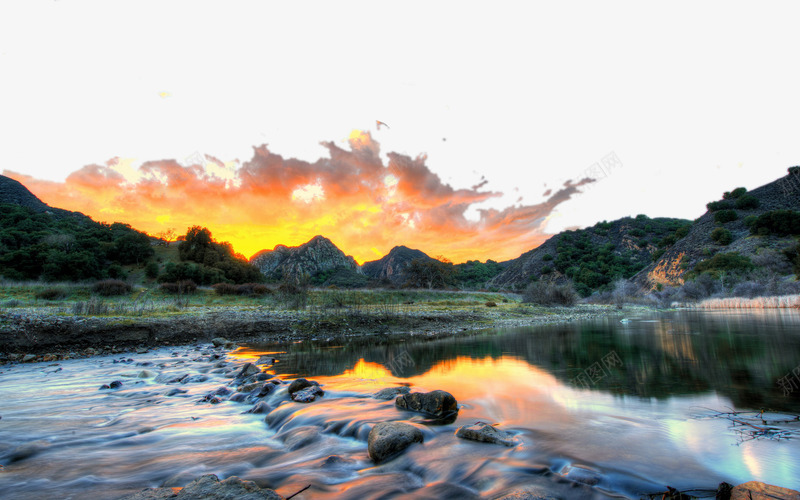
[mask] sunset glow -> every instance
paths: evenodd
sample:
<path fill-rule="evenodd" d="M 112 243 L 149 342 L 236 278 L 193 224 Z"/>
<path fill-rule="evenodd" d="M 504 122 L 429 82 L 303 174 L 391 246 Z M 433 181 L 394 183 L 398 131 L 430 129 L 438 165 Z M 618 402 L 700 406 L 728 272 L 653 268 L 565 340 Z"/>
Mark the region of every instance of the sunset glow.
<path fill-rule="evenodd" d="M 198 154 L 180 162 L 173 160 L 146 161 L 137 166 L 133 160 L 115 158 L 102 165 L 89 165 L 70 174 L 63 183 L 39 180 L 16 172 L 3 172 L 27 186 L 33 193 L 52 206 L 82 212 L 99 221 L 126 223 L 154 235 L 173 227 L 178 235 L 193 225 L 207 226 L 218 240 L 231 242 L 236 251 L 248 257 L 264 249 L 271 249 L 280 244 L 295 246 L 323 234 L 360 263 L 378 258 L 397 244 L 419 249 L 433 256 L 444 256 L 457 263 L 469 260 L 508 260 L 539 245 L 547 238 L 543 225 L 553 209 L 579 191 L 570 181 L 539 205 L 511 206 L 501 210 L 478 208 L 478 219 L 465 216 L 467 209 L 503 193 L 481 190 L 481 186 L 465 189 L 453 189 L 428 168 L 424 154 L 415 158 L 388 152 L 388 163 L 380 156 L 380 146 L 369 133 L 356 130 L 349 135 L 349 151 L 329 142 L 323 144 L 330 155 L 313 163 L 274 154 L 265 145 L 254 147 L 252 158 L 241 165 Z"/>

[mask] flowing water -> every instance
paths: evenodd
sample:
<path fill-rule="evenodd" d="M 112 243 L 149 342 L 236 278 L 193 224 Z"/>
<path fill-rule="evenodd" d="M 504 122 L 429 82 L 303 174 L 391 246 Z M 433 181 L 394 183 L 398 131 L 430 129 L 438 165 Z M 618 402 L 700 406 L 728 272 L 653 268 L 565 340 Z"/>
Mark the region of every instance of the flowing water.
<path fill-rule="evenodd" d="M 311 488 L 295 498 L 492 498 L 526 486 L 564 498 L 639 497 L 671 487 L 708 495 L 721 480 L 736 484 L 753 479 L 800 490 L 800 385 L 787 385 L 800 362 L 800 318 L 796 311 L 749 313 L 705 313 L 685 312 L 609 318 L 551 326 L 488 331 L 466 337 L 358 343 L 342 346 L 309 342 L 277 347 L 249 345 L 229 353 L 205 346 L 160 349 L 143 354 L 0 367 L 0 498 L 117 498 L 145 487 L 181 486 L 205 473 L 247 478 L 287 496 L 310 484 Z M 230 383 L 229 371 L 270 352 L 279 360 L 269 371 L 284 379 L 304 376 L 322 383 L 326 396 L 310 404 L 289 402 L 284 384 L 263 399 L 273 409 L 267 416 L 242 413 L 253 404 L 202 401 L 204 395 Z M 408 384 L 414 391 L 446 390 L 456 397 L 461 408 L 456 422 L 440 425 L 369 396 L 381 388 Z M 376 466 L 368 459 L 366 437 L 375 422 L 405 420 L 423 429 L 425 440 L 386 464 Z M 515 435 L 521 444 L 513 447 L 462 440 L 453 434 L 458 427 L 479 421 L 491 423 Z M 116 379 L 123 382 L 120 388 L 98 390 Z M 187 374 L 192 378 L 168 384 L 166 379 Z"/>

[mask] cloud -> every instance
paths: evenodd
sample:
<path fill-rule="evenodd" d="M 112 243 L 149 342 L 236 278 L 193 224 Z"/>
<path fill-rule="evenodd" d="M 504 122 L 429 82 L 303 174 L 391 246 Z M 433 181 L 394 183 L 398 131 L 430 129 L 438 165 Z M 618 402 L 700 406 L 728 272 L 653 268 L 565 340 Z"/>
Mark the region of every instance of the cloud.
<path fill-rule="evenodd" d="M 63 183 L 44 181 L 12 172 L 4 173 L 26 185 L 35 194 L 51 206 L 80 211 L 100 221 L 121 221 L 154 234 L 171 227 L 180 233 L 194 224 L 208 227 L 217 239 L 230 241 L 236 250 L 248 256 L 277 244 L 298 245 L 320 233 L 332 239 L 340 248 L 361 262 L 376 258 L 376 250 L 383 253 L 400 244 L 420 249 L 431 255 L 443 255 L 456 262 L 475 259 L 508 260 L 542 243 L 549 235 L 543 232 L 546 220 L 557 206 L 578 193 L 579 187 L 593 180 L 568 181 L 541 203 L 497 209 L 477 208 L 478 220 L 464 216 L 469 208 L 503 194 L 485 190 L 486 178 L 469 189 L 456 189 L 445 183 L 426 165 L 426 157 L 388 153 L 388 163 L 381 158 L 379 144 L 367 133 L 354 130 L 349 139 L 349 149 L 340 148 L 332 142 L 322 142 L 329 155 L 312 163 L 275 154 L 266 145 L 254 146 L 252 158 L 242 164 L 226 163 L 210 155 L 195 155 L 183 164 L 171 159 L 143 162 L 133 176 L 120 174 L 118 158 L 101 165 L 88 165 L 69 175 Z"/>

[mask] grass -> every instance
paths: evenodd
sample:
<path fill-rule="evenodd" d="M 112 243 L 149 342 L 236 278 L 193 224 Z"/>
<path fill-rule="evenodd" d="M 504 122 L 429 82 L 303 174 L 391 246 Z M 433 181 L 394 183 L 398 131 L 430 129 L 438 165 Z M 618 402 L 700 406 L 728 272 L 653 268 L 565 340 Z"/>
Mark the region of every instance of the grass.
<path fill-rule="evenodd" d="M 694 307 L 705 309 L 765 309 L 788 308 L 800 308 L 800 295 L 787 295 L 785 296 L 759 297 L 751 298 L 731 297 L 733 298 L 714 298 L 701 301 Z"/>
<path fill-rule="evenodd" d="M 377 320 L 390 321 L 410 311 L 457 311 L 466 309 L 485 308 L 485 302 L 496 302 L 500 309 L 518 302 L 499 293 L 431 290 L 396 290 L 366 289 L 352 290 L 308 289 L 303 306 L 298 306 L 296 300 L 277 291 L 277 286 L 271 286 L 274 292 L 261 296 L 219 295 L 210 287 L 199 287 L 195 293 L 183 295 L 170 294 L 158 289 L 157 285 L 133 287 L 131 292 L 118 296 L 102 297 L 92 291 L 92 284 L 25 282 L 1 282 L 0 287 L 0 309 L 23 308 L 43 309 L 48 312 L 65 315 L 132 317 L 190 314 L 196 310 L 206 308 L 220 308 L 281 310 L 300 309 L 312 323 L 319 321 L 345 321 L 349 318 L 367 321 Z"/>

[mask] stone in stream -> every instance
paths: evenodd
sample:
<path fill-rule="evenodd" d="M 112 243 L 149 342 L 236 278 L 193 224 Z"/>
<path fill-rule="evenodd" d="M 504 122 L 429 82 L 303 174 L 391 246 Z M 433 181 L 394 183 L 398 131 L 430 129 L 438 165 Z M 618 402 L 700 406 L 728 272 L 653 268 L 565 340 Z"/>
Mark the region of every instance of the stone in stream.
<path fill-rule="evenodd" d="M 257 365 L 270 365 L 274 364 L 275 360 L 275 359 L 269 356 L 264 355 L 264 356 L 259 357 L 259 359 L 254 363 Z"/>
<path fill-rule="evenodd" d="M 270 406 L 266 403 L 262 401 L 257 402 L 252 408 L 244 412 L 248 414 L 265 414 L 270 412 L 271 410 Z"/>
<path fill-rule="evenodd" d="M 396 398 L 395 404 L 398 408 L 427 414 L 437 419 L 445 419 L 454 416 L 458 411 L 458 407 L 456 399 L 448 392 L 440 390 L 436 390 L 426 393 L 413 393 L 401 395 Z"/>
<path fill-rule="evenodd" d="M 22 358 L 22 362 L 26 363 L 29 362 L 36 360 L 37 356 L 33 354 L 27 354 Z"/>
<path fill-rule="evenodd" d="M 208 377 L 205 375 L 198 375 L 200 374 L 191 376 L 185 378 L 180 381 L 181 384 L 196 383 L 200 383 L 204 382 L 208 380 Z"/>
<path fill-rule="evenodd" d="M 246 363 L 236 375 L 235 378 L 243 379 L 250 376 L 255 374 L 260 373 L 260 369 L 252 363 Z"/>
<path fill-rule="evenodd" d="M 370 432 L 368 436 L 368 452 L 371 459 L 376 463 L 381 463 L 393 457 L 402 452 L 412 444 L 423 442 L 424 438 L 423 434 L 418 428 L 406 423 L 400 422 L 382 422 L 375 425 Z"/>
<path fill-rule="evenodd" d="M 408 394 L 410 392 L 410 388 L 407 386 L 401 386 L 397 387 L 386 388 L 382 389 L 373 395 L 374 398 L 382 400 L 387 400 L 394 399 L 396 396 Z"/>
<path fill-rule="evenodd" d="M 115 389 L 119 388 L 123 385 L 122 381 L 117 380 L 110 382 L 109 387 L 111 389 Z"/>
<path fill-rule="evenodd" d="M 291 382 L 290 387 L 289 385 L 288 391 L 290 395 L 311 386 L 319 386 L 319 383 L 315 381 L 310 381 L 304 378 L 298 378 Z"/>
<path fill-rule="evenodd" d="M 501 444 L 510 447 L 516 446 L 520 442 L 514 436 L 504 431 L 500 430 L 489 424 L 480 422 L 474 424 L 460 427 L 456 432 L 456 436 L 460 438 L 477 441 L 496 444 Z"/>
<path fill-rule="evenodd" d="M 243 393 L 236 393 L 229 398 L 229 401 L 234 402 L 240 403 L 241 402 L 245 402 L 247 398 L 247 395 Z"/>
<path fill-rule="evenodd" d="M 525 487 L 524 489 L 513 491 L 501 497 L 498 497 L 497 500 L 556 500 L 556 497 L 555 497 L 545 490 L 537 487 Z"/>
<path fill-rule="evenodd" d="M 232 342 L 222 337 L 212 338 L 211 342 L 215 348 L 223 347 L 229 344 L 232 344 Z"/>
<path fill-rule="evenodd" d="M 164 500 L 169 499 L 184 500 L 285 500 L 272 490 L 259 487 L 255 482 L 242 480 L 236 476 L 229 477 L 222 481 L 215 475 L 211 474 L 202 476 L 188 484 L 176 494 L 171 487 L 159 488 L 147 488 L 135 494 L 124 497 L 120 500 Z"/>
<path fill-rule="evenodd" d="M 189 373 L 179 374 L 180 375 L 166 373 L 166 374 L 162 373 L 155 378 L 155 382 L 165 384 L 179 383 L 186 378 L 189 377 Z"/>
<path fill-rule="evenodd" d="M 730 499 L 733 500 L 771 500 L 775 499 L 794 500 L 800 500 L 800 492 L 790 489 L 776 486 L 756 481 L 751 481 L 738 485 L 732 489 Z"/>
<path fill-rule="evenodd" d="M 263 382 L 254 382 L 242 385 L 237 387 L 237 392 L 248 393 L 252 392 L 256 390 L 260 390 L 266 384 Z"/>
<path fill-rule="evenodd" d="M 295 392 L 291 394 L 292 401 L 303 403 L 309 403 L 324 395 L 324 391 L 317 385 L 312 385 L 305 388 Z"/>
<path fill-rule="evenodd" d="M 149 370 L 143 370 L 138 373 L 137 377 L 140 378 L 152 378 L 157 376 L 158 375 L 154 372 Z"/>

